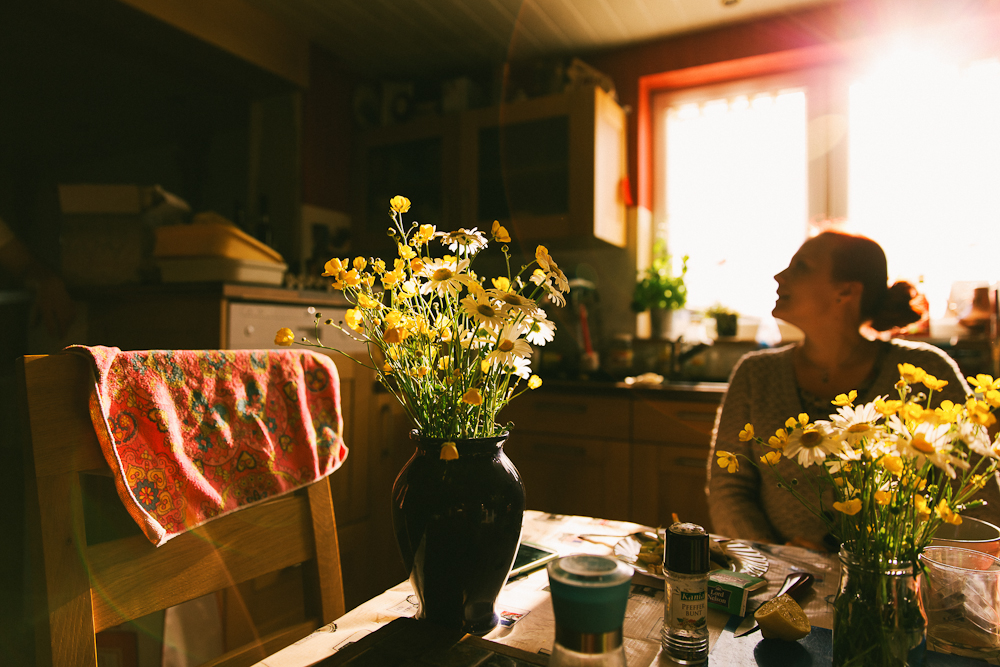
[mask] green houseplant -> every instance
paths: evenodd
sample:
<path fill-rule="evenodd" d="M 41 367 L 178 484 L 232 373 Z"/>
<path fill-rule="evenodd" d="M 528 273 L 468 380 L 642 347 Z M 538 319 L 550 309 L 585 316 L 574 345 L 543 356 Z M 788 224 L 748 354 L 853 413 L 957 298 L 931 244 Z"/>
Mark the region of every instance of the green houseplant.
<path fill-rule="evenodd" d="M 636 312 L 650 311 L 653 338 L 669 338 L 669 323 L 673 311 L 684 307 L 687 300 L 687 290 L 684 280 L 687 270 L 688 255 L 683 256 L 680 274 L 675 276 L 673 272 L 671 259 L 662 242 L 657 242 L 654 251 L 654 258 L 651 264 L 639 274 L 633 294 L 632 309 Z"/>
<path fill-rule="evenodd" d="M 727 336 L 735 336 L 737 332 L 739 313 L 720 304 L 716 303 L 705 311 L 706 316 L 713 318 L 716 323 L 716 329 L 718 336 L 722 337 Z"/>

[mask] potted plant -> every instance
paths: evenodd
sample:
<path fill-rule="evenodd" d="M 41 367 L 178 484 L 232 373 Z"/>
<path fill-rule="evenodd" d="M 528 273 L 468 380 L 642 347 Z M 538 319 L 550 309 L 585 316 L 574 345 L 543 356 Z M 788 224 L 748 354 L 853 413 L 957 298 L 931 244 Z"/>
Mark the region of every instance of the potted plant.
<path fill-rule="evenodd" d="M 715 320 L 716 324 L 716 332 L 719 337 L 731 337 L 737 334 L 739 314 L 735 311 L 728 308 L 718 303 L 706 310 L 705 314 Z"/>
<path fill-rule="evenodd" d="M 670 337 L 670 323 L 673 311 L 684 307 L 687 299 L 687 289 L 683 280 L 687 270 L 688 255 L 683 256 L 680 275 L 673 275 L 671 257 L 666 252 L 662 241 L 658 241 L 654 249 L 654 258 L 650 266 L 640 273 L 633 294 L 632 309 L 636 312 L 650 311 L 653 339 L 665 339 Z"/>

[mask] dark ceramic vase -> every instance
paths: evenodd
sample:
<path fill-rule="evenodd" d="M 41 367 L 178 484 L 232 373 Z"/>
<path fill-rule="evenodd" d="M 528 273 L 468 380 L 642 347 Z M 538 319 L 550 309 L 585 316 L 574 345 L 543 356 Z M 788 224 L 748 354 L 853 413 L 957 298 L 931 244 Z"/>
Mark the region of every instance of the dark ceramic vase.
<path fill-rule="evenodd" d="M 508 576 L 519 544 L 525 500 L 524 489 L 519 473 L 501 448 L 507 436 L 457 441 L 458 459 L 447 461 L 439 459 L 441 439 L 423 439 L 415 431 L 410 436 L 418 442 L 415 453 L 398 475 L 392 490 L 392 515 L 394 530 L 403 561 L 419 602 L 418 618 L 478 635 L 487 634 L 498 622 L 495 601 Z"/>

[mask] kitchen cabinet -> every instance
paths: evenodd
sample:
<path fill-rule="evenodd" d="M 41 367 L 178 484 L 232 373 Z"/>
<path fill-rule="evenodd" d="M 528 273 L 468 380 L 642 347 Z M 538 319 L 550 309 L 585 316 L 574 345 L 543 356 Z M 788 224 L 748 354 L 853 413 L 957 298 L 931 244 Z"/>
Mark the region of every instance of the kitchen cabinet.
<path fill-rule="evenodd" d="M 705 488 L 707 476 L 706 469 L 718 401 L 702 402 L 663 400 L 638 395 L 632 402 L 632 419 L 633 423 L 632 454 L 633 466 L 631 508 L 632 520 L 651 526 L 667 525 L 672 522 L 672 516 L 675 512 L 681 520 L 696 523 L 711 531 Z"/>
<path fill-rule="evenodd" d="M 459 115 L 453 114 L 446 116 L 425 117 L 403 125 L 390 126 L 367 132 L 360 138 L 360 149 L 356 161 L 357 172 L 363 176 L 358 186 L 360 209 L 357 213 L 354 233 L 362 253 L 386 256 L 386 251 L 394 251 L 395 247 L 385 234 L 392 223 L 389 214 L 389 200 L 396 195 L 406 196 L 415 204 L 407 219 L 449 230 L 459 228 Z"/>
<path fill-rule="evenodd" d="M 477 227 L 488 230 L 495 219 L 506 224 L 515 238 L 530 244 L 597 240 L 623 248 L 626 243 L 626 214 L 621 183 L 626 174 L 625 113 L 609 95 L 598 86 L 449 115 L 422 118 L 409 123 L 372 130 L 363 136 L 357 161 L 362 178 L 357 233 L 363 248 L 392 249 L 385 239 L 389 198 L 399 193 L 414 201 L 413 219 L 448 230 Z"/>
<path fill-rule="evenodd" d="M 628 513 L 629 492 L 628 400 L 620 397 L 595 397 L 528 392 L 513 401 L 499 414 L 498 423 L 513 422 L 514 427 L 504 448 L 524 481 L 527 508 L 557 513 L 589 515 L 612 519 L 625 519 Z"/>
<path fill-rule="evenodd" d="M 613 388 L 607 392 L 566 389 L 544 389 L 522 395 L 509 404 L 500 415 L 499 422 L 514 421 L 514 427 L 505 448 L 525 482 L 528 508 L 544 511 L 630 520 L 653 526 L 668 525 L 674 512 L 682 519 L 711 528 L 704 491 L 708 456 L 715 415 L 724 386 L 720 384 L 717 391 L 666 392 Z"/>
<path fill-rule="evenodd" d="M 466 113 L 462 123 L 462 219 L 487 230 L 495 218 L 508 225 L 513 236 L 528 242 L 597 239 L 618 247 L 626 246 L 626 213 L 621 180 L 626 176 L 626 140 L 625 113 L 610 96 L 597 86 Z"/>

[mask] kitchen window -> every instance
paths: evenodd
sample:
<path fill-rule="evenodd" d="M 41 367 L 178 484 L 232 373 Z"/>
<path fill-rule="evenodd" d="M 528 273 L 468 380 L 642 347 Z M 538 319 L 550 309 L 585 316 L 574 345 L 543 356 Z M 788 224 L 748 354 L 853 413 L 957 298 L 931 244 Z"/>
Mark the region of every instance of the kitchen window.
<path fill-rule="evenodd" d="M 871 236 L 887 250 L 890 280 L 908 279 L 929 297 L 932 319 L 945 317 L 955 281 L 995 282 L 994 258 L 1000 246 L 1000 98 L 1000 61 L 993 59 L 955 64 L 919 51 L 899 50 L 867 69 L 829 68 L 654 95 L 652 99 L 655 234 L 665 240 L 678 268 L 682 255 L 689 255 L 689 308 L 696 310 L 720 303 L 752 317 L 767 317 L 774 302 L 774 278 L 806 237 L 830 225 Z"/>

